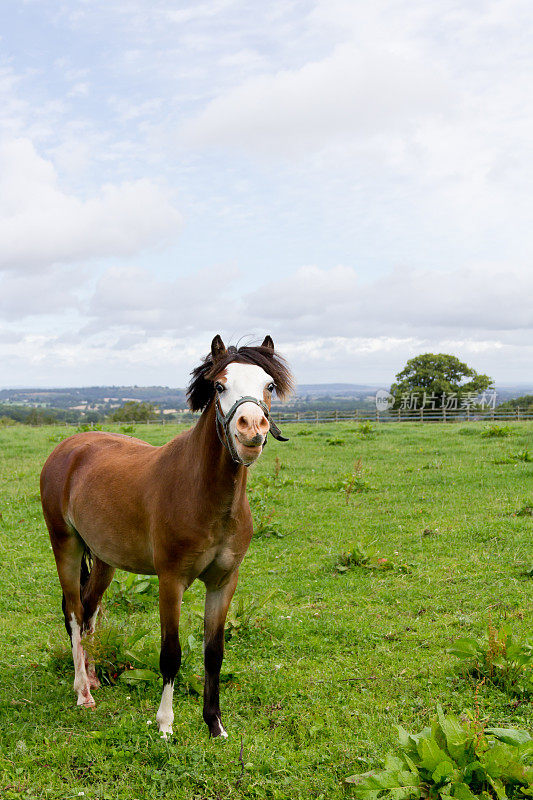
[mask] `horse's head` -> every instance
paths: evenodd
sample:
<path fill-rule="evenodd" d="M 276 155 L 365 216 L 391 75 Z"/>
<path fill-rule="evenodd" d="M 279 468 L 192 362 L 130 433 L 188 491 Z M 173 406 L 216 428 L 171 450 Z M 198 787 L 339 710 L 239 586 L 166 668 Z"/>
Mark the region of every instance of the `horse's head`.
<path fill-rule="evenodd" d="M 217 430 L 221 439 L 228 449 L 233 460 L 249 466 L 259 457 L 265 444 L 269 430 L 277 438 L 284 440 L 277 427 L 269 419 L 272 396 L 275 390 L 280 397 L 286 396 L 292 388 L 292 377 L 283 359 L 275 353 L 273 341 L 269 335 L 259 347 L 226 348 L 220 336 L 213 338 L 210 354 L 194 372 L 188 392 L 189 404 L 194 411 L 204 408 L 213 400 L 215 406 Z"/>

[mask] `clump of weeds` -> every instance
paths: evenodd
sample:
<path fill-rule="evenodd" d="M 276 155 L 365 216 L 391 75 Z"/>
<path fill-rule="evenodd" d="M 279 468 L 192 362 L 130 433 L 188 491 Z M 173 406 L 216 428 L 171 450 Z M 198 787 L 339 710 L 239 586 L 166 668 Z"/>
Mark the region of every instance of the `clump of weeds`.
<path fill-rule="evenodd" d="M 395 565 L 390 559 L 381 556 L 373 550 L 369 548 L 365 548 L 361 542 L 356 542 L 352 547 L 350 551 L 342 552 L 335 557 L 334 568 L 337 573 L 345 573 L 353 567 L 358 567 L 371 570 L 385 571 L 393 569 Z"/>
<path fill-rule="evenodd" d="M 502 458 L 494 460 L 494 464 L 498 465 L 509 464 L 515 464 L 521 462 L 529 463 L 533 462 L 533 456 L 528 449 L 526 449 L 515 454 L 511 454 Z"/>
<path fill-rule="evenodd" d="M 507 625 L 496 630 L 489 616 L 487 632 L 480 638 L 469 637 L 456 640 L 448 652 L 462 661 L 457 670 L 465 676 L 471 675 L 475 680 L 482 679 L 510 695 L 529 697 L 533 694 L 533 645 L 528 641 L 521 641 L 514 637 Z"/>
<path fill-rule="evenodd" d="M 504 438 L 513 435 L 514 432 L 511 426 L 507 425 L 492 424 L 484 428 L 481 434 L 482 437 L 487 438 Z"/>
<path fill-rule="evenodd" d="M 345 474 L 341 480 L 341 484 L 339 490 L 344 493 L 346 505 L 347 503 L 348 505 L 353 494 L 370 491 L 371 487 L 370 486 L 363 476 L 363 472 L 362 459 L 360 458 L 355 461 L 352 471 Z"/>
<path fill-rule="evenodd" d="M 106 594 L 106 598 L 109 603 L 128 611 L 145 609 L 146 607 L 154 604 L 158 597 L 158 580 L 156 576 L 150 575 L 140 575 L 132 573 L 120 572 L 116 573 Z"/>
<path fill-rule="evenodd" d="M 251 598 L 240 595 L 237 599 L 232 602 L 227 616 L 225 632 L 225 640 L 229 641 L 238 635 L 241 636 L 248 634 L 252 629 L 258 627 L 261 619 L 258 613 L 268 606 L 270 608 L 271 602 L 276 595 L 280 594 L 280 590 L 276 589 L 263 598 Z"/>
<path fill-rule="evenodd" d="M 359 424 L 356 430 L 357 435 L 361 438 L 373 438 L 376 434 L 375 428 L 368 420 Z"/>
<path fill-rule="evenodd" d="M 383 767 L 345 778 L 345 783 L 350 795 L 358 800 L 381 797 L 385 800 L 392 798 L 454 798 L 464 800 L 483 800 L 530 797 L 533 793 L 532 740 L 528 731 L 518 729 L 488 727 L 485 719 L 480 719 L 479 708 L 464 710 L 460 718 L 446 713 L 437 705 L 437 714 L 423 730 L 412 735 L 398 725 L 398 748 L 384 758 Z"/>
<path fill-rule="evenodd" d="M 533 504 L 527 503 L 522 506 L 518 511 L 512 513 L 512 516 L 517 517 L 533 517 Z"/>

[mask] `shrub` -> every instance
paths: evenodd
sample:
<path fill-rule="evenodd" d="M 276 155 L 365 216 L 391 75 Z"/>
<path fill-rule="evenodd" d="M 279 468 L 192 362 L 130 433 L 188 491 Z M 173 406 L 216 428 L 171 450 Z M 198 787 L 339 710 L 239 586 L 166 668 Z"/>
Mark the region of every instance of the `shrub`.
<path fill-rule="evenodd" d="M 410 734 L 399 725 L 399 753 L 387 755 L 383 769 L 349 777 L 345 781 L 353 796 L 364 800 L 422 798 L 455 798 L 459 800 L 512 800 L 529 797 L 533 794 L 533 741 L 528 732 L 514 729 L 488 728 L 471 713 L 464 712 L 461 718 L 444 714 L 440 705 L 430 726 L 416 734 Z"/>

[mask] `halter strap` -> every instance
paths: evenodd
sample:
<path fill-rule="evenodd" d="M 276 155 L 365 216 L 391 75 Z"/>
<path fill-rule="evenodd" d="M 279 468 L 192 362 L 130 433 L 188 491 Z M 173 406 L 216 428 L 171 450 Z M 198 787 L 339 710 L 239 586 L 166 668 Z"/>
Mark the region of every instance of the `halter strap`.
<path fill-rule="evenodd" d="M 249 396 L 245 396 L 237 400 L 231 407 L 226 415 L 223 414 L 220 404 L 218 394 L 215 398 L 216 424 L 216 428 L 219 439 L 229 452 L 234 462 L 247 466 L 239 456 L 229 430 L 229 426 L 238 408 L 244 403 L 251 402 L 257 405 L 261 408 L 267 419 L 269 419 L 270 411 L 266 403 L 256 398 Z M 288 441 L 288 438 L 284 437 L 278 427 L 273 421 L 269 420 L 270 424 L 270 432 L 274 437 L 280 441 Z M 266 436 L 262 446 L 266 446 L 267 440 Z"/>

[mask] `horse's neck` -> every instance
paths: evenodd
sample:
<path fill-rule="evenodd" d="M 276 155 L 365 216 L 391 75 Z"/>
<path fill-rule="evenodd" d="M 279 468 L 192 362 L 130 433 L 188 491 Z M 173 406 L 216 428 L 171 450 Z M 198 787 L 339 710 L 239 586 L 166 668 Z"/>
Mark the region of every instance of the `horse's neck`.
<path fill-rule="evenodd" d="M 233 461 L 227 449 L 220 440 L 216 428 L 215 404 L 211 403 L 201 416 L 189 437 L 189 452 L 194 460 L 195 466 L 194 470 L 199 480 L 212 499 L 219 498 L 222 504 L 231 506 L 245 495 L 247 470 L 243 465 L 237 464 Z"/>

